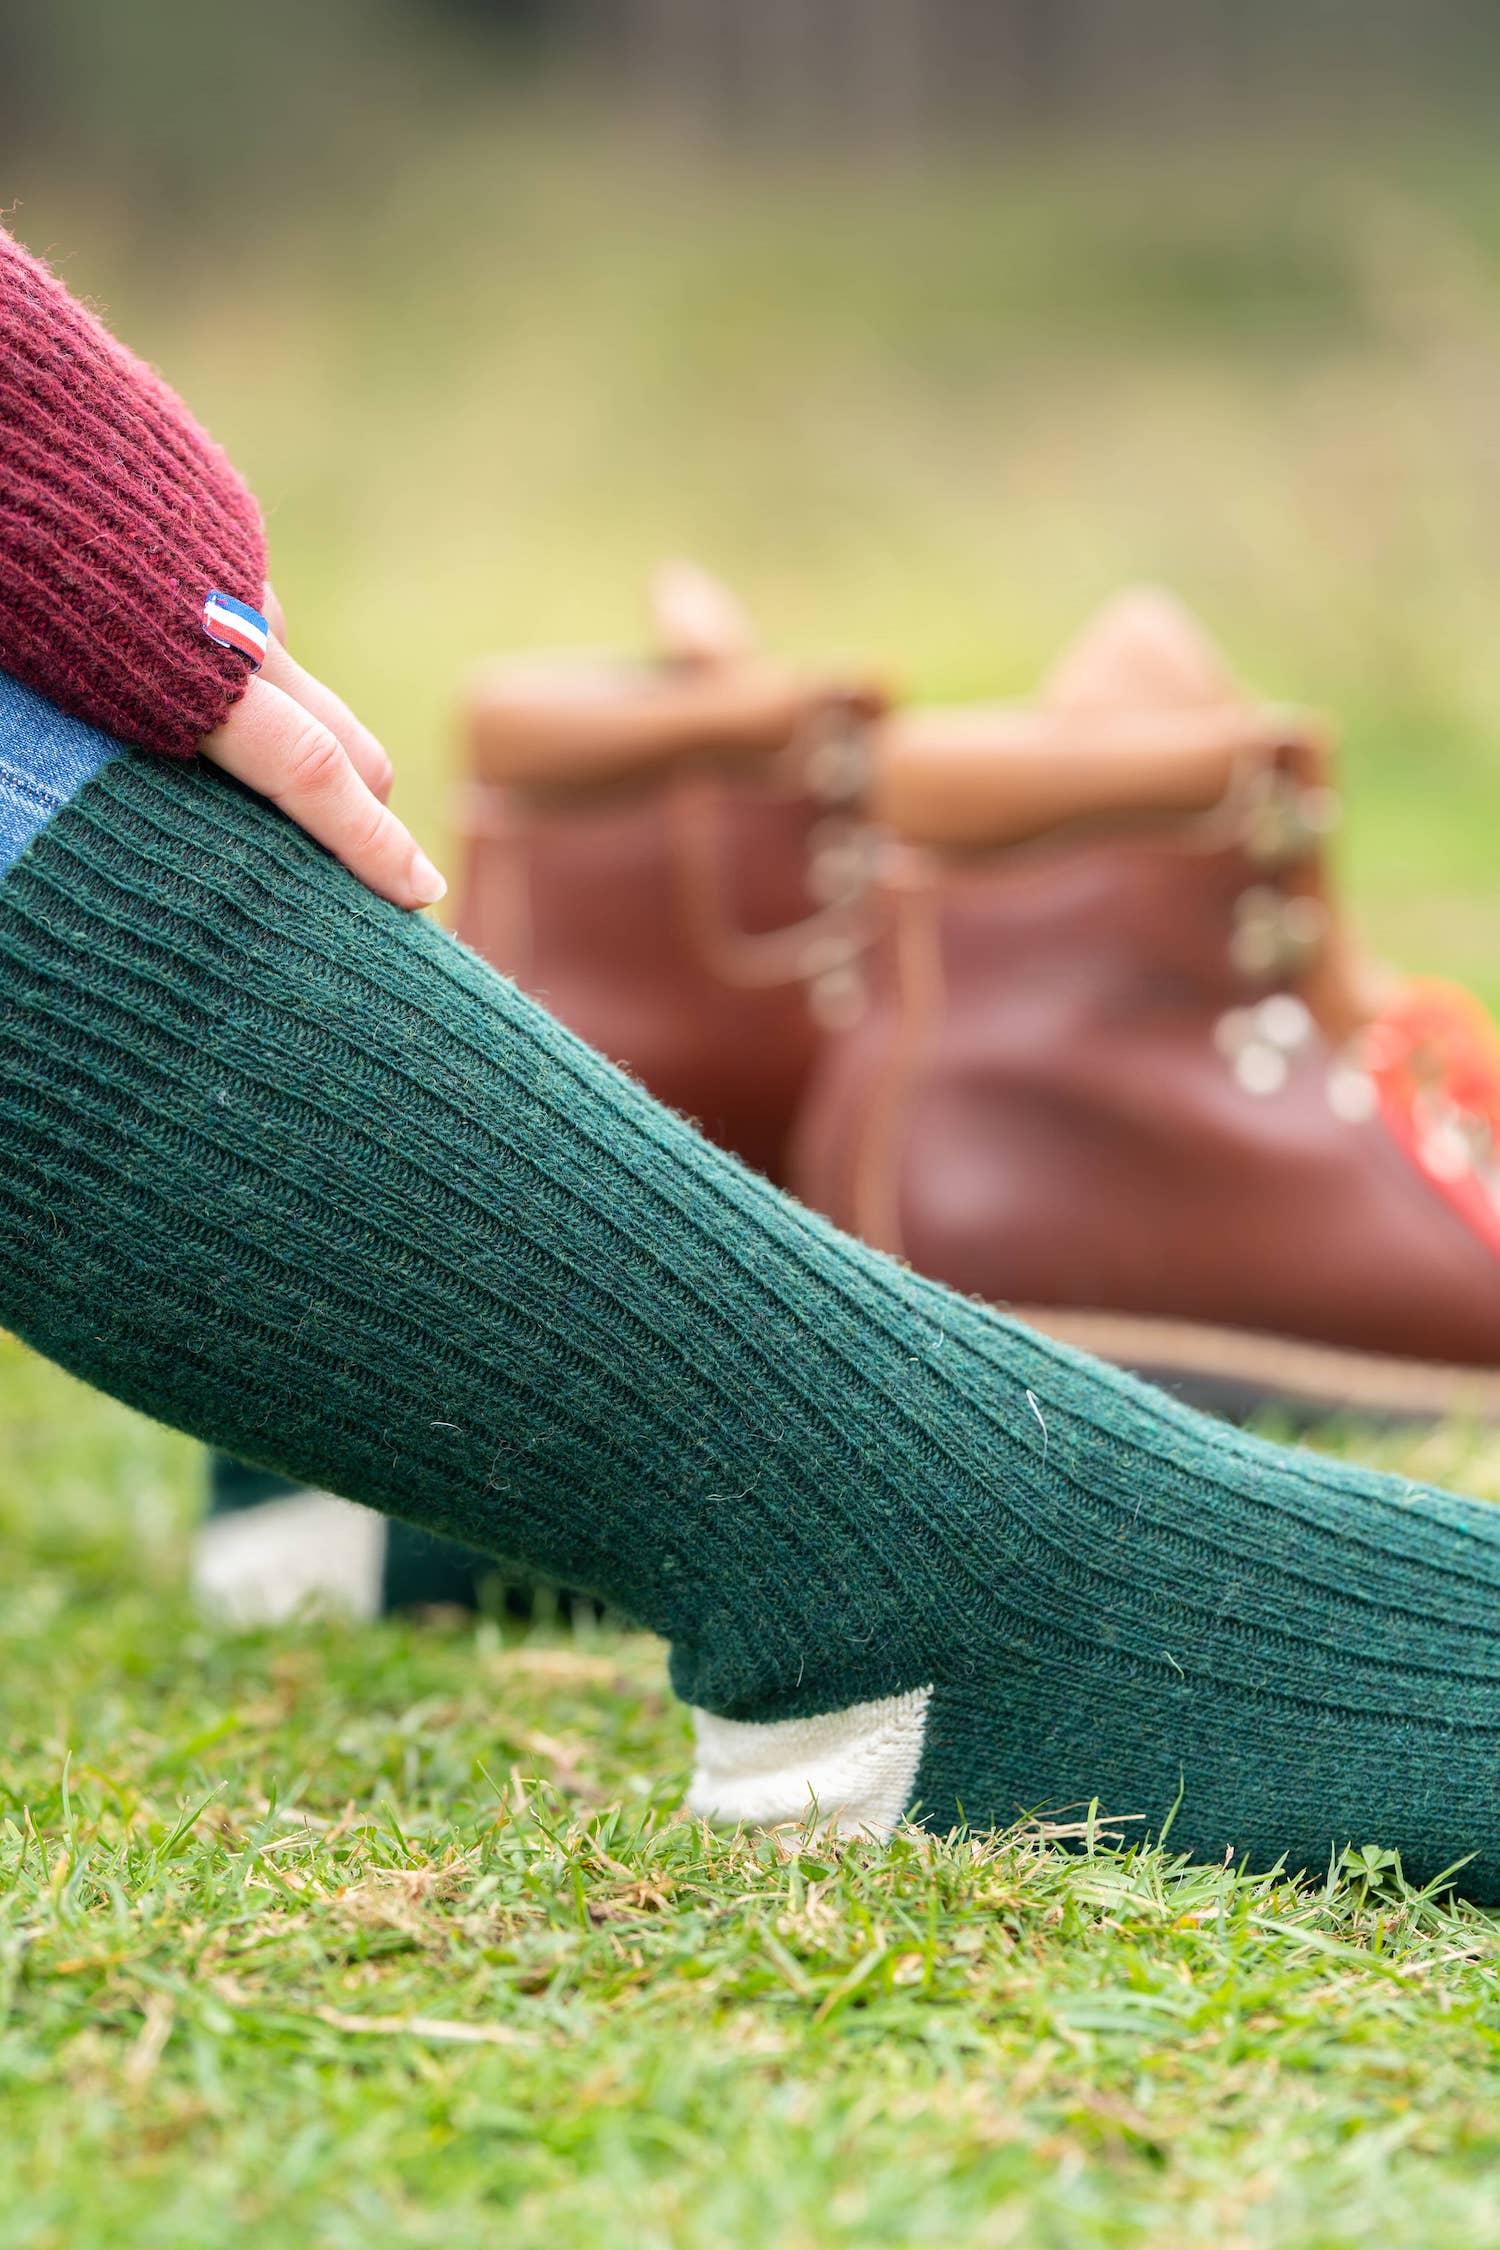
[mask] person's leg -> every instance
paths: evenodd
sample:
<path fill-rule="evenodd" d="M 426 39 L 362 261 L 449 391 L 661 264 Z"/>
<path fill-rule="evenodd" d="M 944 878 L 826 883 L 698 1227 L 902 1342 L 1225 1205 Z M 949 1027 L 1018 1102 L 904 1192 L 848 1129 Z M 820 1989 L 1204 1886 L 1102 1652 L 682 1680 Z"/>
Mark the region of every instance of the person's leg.
<path fill-rule="evenodd" d="M 1108 1814 L 1134 1816 L 1195 1853 L 1318 1868 L 1347 1841 L 1396 1844 L 1419 1880 L 1470 1852 L 1473 1893 L 1500 1900 L 1500 1513 L 1249 1441 L 864 1251 L 726 1159 L 431 925 L 386 909 L 269 809 L 210 771 L 164 772 L 134 755 L 103 766 L 0 881 L 0 1318 L 73 1370 L 210 1442 L 600 1594 L 671 1641 L 674 1683 L 702 1715 L 694 1803 L 718 1815 L 795 1816 L 811 1785 L 849 1824 L 993 1824 L 1098 1798 Z"/>
<path fill-rule="evenodd" d="M 121 745 L 102 732 L 64 714 L 44 698 L 0 672 L 0 877 L 5 873 L 58 810 L 110 759 L 123 753 Z"/>
<path fill-rule="evenodd" d="M 219 1455 L 212 1457 L 209 1504 L 192 1553 L 194 1587 L 207 1606 L 242 1623 L 288 1616 L 309 1599 L 324 1602 L 357 1616 L 372 1617 L 388 1609 L 435 1603 L 476 1604 L 481 1581 L 494 1570 L 488 1558 L 328 1494 L 307 1493 L 290 1480 Z M 123 746 L 60 710 L 34 692 L 0 674 L 0 874 L 11 865 L 63 804 Z"/>

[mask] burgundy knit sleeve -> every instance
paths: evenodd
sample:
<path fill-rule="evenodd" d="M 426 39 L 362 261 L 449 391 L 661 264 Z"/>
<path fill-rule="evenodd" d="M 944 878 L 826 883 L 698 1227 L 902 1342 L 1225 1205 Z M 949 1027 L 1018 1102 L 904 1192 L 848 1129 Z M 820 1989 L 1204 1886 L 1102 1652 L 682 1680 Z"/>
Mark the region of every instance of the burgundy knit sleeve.
<path fill-rule="evenodd" d="M 258 508 L 230 464 L 159 377 L 110 336 L 47 269 L 0 229 L 0 669 L 124 742 L 183 756 L 218 723 L 249 682 L 245 658 L 207 638 L 202 623 L 205 595 L 215 590 L 262 608 L 266 552 Z"/>

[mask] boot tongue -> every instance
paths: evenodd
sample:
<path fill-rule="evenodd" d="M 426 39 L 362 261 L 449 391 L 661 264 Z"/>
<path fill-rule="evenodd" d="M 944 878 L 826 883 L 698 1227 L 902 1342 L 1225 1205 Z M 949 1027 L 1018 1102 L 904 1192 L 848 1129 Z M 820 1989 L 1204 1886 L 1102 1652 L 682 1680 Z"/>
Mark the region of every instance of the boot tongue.
<path fill-rule="evenodd" d="M 653 575 L 650 588 L 650 607 L 658 651 L 667 661 L 695 669 L 725 669 L 750 657 L 756 650 L 756 634 L 746 611 L 728 587 L 692 562 L 681 560 L 663 563 Z"/>
<path fill-rule="evenodd" d="M 1047 680 L 1040 699 L 1044 708 L 1057 713 L 1211 709 L 1245 711 L 1252 701 L 1197 622 L 1175 598 L 1154 588 L 1131 589 L 1109 602 L 1073 642 Z"/>

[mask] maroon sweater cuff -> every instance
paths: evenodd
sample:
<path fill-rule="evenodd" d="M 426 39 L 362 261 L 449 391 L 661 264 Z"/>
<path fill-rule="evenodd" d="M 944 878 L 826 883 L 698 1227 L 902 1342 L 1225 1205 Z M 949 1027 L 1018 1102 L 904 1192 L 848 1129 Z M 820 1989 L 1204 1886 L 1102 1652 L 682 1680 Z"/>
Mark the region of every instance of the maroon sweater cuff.
<path fill-rule="evenodd" d="M 127 742 L 182 756 L 220 722 L 249 682 L 245 658 L 209 640 L 202 625 L 205 596 L 218 590 L 260 609 L 264 600 L 265 546 L 258 508 L 228 461 L 160 378 L 108 334 L 43 265 L 0 230 L 0 667 L 67 711 Z"/>

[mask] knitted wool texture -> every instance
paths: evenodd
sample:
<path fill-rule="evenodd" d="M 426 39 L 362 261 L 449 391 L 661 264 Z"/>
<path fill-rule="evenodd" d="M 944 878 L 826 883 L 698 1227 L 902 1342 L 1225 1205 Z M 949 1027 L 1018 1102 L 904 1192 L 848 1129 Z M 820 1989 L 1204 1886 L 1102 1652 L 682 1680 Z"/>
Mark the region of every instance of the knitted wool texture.
<path fill-rule="evenodd" d="M 258 509 L 230 465 L 161 380 L 107 333 L 40 263 L 0 230 L 0 665 L 65 710 L 121 739 L 182 756 L 219 723 L 248 682 L 244 658 L 209 641 L 201 626 L 204 598 L 217 589 L 259 608 L 263 599 L 267 560 Z"/>
<path fill-rule="evenodd" d="M 914 1806 L 927 1823 L 987 1825 L 1090 1802 L 1158 1831 L 1180 1793 L 1172 1841 L 1199 1854 L 1318 1870 L 1347 1842 L 1396 1845 L 1419 1881 L 1474 1852 L 1463 1881 L 1481 1899 L 1500 1901 L 1500 1512 L 1265 1446 L 1202 1420 L 849 1242 L 719 1154 L 432 925 L 383 906 L 276 814 L 213 771 L 123 757 L 90 781 L 0 883 L 0 1320 L 85 1377 L 207 1440 L 602 1595 L 670 1640 L 675 1685 L 693 1703 L 730 1719 L 790 1719 L 931 1686 Z"/>

